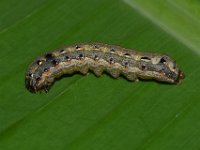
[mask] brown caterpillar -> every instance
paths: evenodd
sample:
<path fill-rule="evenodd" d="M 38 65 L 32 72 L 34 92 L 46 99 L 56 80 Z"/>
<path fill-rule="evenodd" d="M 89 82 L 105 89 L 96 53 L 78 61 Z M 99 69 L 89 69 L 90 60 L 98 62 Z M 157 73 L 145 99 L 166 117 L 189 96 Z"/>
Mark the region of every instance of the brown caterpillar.
<path fill-rule="evenodd" d="M 71 74 L 75 72 L 79 72 L 86 75 L 89 70 L 92 70 L 96 76 L 100 76 L 104 71 L 109 73 L 112 77 L 116 78 L 120 76 L 120 74 L 124 75 L 128 80 L 135 81 L 139 79 L 153 79 L 159 81 L 175 84 L 180 83 L 184 76 L 183 72 L 178 68 L 176 63 L 169 56 L 161 54 L 156 53 L 152 53 L 140 52 L 130 49 L 123 48 L 118 46 L 99 43 L 83 43 L 70 46 L 57 50 L 47 53 L 36 59 L 29 67 L 26 73 L 25 81 L 26 87 L 29 91 L 35 93 L 42 90 L 48 91 L 49 87 L 51 86 L 55 79 L 65 74 Z"/>

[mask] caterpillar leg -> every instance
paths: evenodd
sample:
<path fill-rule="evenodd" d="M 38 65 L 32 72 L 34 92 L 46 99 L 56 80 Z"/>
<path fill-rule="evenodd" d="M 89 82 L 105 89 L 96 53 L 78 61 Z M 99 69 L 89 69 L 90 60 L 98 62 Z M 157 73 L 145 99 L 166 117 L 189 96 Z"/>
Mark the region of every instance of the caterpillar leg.
<path fill-rule="evenodd" d="M 105 67 L 101 65 L 97 67 L 90 70 L 93 70 L 94 74 L 98 77 L 102 75 L 104 71 Z"/>
<path fill-rule="evenodd" d="M 89 68 L 87 64 L 79 68 L 79 72 L 83 74 L 84 75 L 86 75 L 88 73 L 89 69 Z"/>
<path fill-rule="evenodd" d="M 115 67 L 110 67 L 105 70 L 114 78 L 118 78 L 120 76 L 121 72 L 119 68 Z"/>
<path fill-rule="evenodd" d="M 135 73 L 131 72 L 124 74 L 127 79 L 131 81 L 139 81 L 139 80 L 136 75 Z"/>

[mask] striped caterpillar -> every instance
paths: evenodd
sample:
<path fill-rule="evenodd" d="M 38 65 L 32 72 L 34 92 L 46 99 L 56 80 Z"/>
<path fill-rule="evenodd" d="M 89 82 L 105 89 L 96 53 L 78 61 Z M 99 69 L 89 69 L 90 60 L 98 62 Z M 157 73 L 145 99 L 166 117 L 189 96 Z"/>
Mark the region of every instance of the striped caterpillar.
<path fill-rule="evenodd" d="M 25 76 L 25 80 L 26 88 L 31 92 L 35 93 L 42 90 L 48 91 L 49 88 L 52 84 L 56 78 L 58 78 L 64 74 L 71 74 L 75 72 L 79 72 L 83 74 L 87 74 L 89 70 L 93 71 L 96 76 L 100 76 L 104 71 L 109 73 L 112 77 L 117 78 L 121 74 L 129 80 L 133 81 L 137 81 L 139 79 L 153 79 L 157 81 L 165 82 L 175 84 L 180 83 L 184 76 L 183 72 L 178 68 L 176 63 L 169 56 L 156 53 L 139 52 L 131 49 L 128 49 L 113 45 L 109 45 L 100 43 L 83 43 L 66 47 L 61 49 L 46 53 L 32 62 L 27 71 Z"/>

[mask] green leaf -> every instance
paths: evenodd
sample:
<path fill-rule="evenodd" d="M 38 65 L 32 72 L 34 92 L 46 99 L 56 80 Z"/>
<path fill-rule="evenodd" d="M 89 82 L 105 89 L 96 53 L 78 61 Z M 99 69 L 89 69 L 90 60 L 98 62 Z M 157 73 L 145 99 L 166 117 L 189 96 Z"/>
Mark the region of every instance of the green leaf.
<path fill-rule="evenodd" d="M 150 1 L 128 0 L 85 0 L 81 1 L 77 0 L 32 0 L 28 1 L 0 0 L 0 7 L 0 82 L 0 149 L 4 150 L 11 149 L 80 149 L 119 150 L 123 149 L 158 150 L 180 149 L 191 150 L 200 149 L 200 93 L 200 66 L 200 38 L 200 22 L 199 1 L 174 0 L 162 1 L 154 0 Z M 24 81 L 25 72 L 29 64 L 38 56 L 50 50 L 80 42 L 99 42 L 120 45 L 127 48 L 133 48 L 144 51 L 166 53 L 176 60 L 186 76 L 181 85 L 170 85 L 150 81 L 130 82 L 122 77 L 114 79 L 107 75 L 98 78 L 91 74 L 84 76 L 76 74 L 68 78 L 63 78 L 55 82 L 48 94 L 44 93 L 32 94 L 25 88 Z"/>

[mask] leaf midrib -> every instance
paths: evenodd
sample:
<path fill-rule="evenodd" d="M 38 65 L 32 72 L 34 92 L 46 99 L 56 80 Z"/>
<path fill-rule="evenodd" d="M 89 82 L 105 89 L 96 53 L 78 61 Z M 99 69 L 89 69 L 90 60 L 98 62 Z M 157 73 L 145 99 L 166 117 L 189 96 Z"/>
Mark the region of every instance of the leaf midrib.
<path fill-rule="evenodd" d="M 186 38 L 181 35 L 180 35 L 171 28 L 166 25 L 161 21 L 160 21 L 154 17 L 151 13 L 146 11 L 137 4 L 138 3 L 130 0 L 122 0 L 122 1 L 133 9 L 135 10 L 144 17 L 151 21 L 154 25 L 160 28 L 164 31 L 169 34 L 182 44 L 187 47 L 188 47 L 188 50 L 190 50 L 194 53 L 200 55 L 199 47 L 193 43 L 192 43 Z"/>

